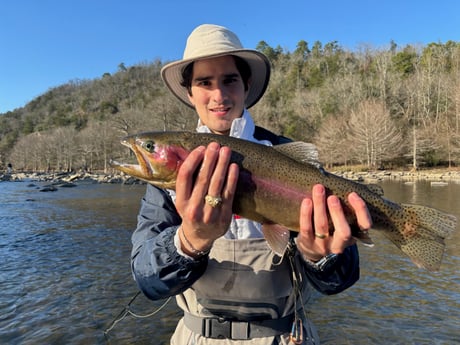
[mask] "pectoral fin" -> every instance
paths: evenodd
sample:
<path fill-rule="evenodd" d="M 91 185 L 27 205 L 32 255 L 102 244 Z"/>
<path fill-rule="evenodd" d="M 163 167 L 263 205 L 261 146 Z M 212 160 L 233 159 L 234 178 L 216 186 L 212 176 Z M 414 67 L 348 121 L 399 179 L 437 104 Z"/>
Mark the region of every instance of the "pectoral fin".
<path fill-rule="evenodd" d="M 262 231 L 266 240 L 268 245 L 272 251 L 282 258 L 287 248 L 290 236 L 290 232 L 288 228 L 278 224 L 268 223 L 264 223 L 262 226 Z"/>
<path fill-rule="evenodd" d="M 352 233 L 353 237 L 354 237 L 360 241 L 366 246 L 369 247 L 373 247 L 374 245 L 374 243 L 371 237 L 370 236 L 368 231 L 358 230 L 353 229 Z"/>

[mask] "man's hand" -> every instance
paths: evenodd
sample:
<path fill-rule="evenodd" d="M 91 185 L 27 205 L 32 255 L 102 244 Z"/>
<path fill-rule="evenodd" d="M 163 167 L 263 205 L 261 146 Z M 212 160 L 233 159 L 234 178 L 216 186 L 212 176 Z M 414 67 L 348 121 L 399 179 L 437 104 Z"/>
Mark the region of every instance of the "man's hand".
<path fill-rule="evenodd" d="M 342 253 L 347 247 L 353 245 L 356 241 L 352 236 L 351 229 L 343 211 L 342 206 L 338 197 L 334 195 L 326 197 L 325 188 L 321 185 L 314 185 L 312 192 L 312 196 L 306 198 L 302 201 L 300 213 L 300 232 L 297 239 L 297 246 L 305 258 L 314 262 L 331 253 L 338 254 Z M 372 225 L 372 221 L 369 212 L 365 203 L 355 192 L 348 194 L 348 200 L 355 213 L 359 227 L 363 230 L 368 230 Z M 334 231 L 332 235 L 329 234 L 329 225 L 328 212 L 332 221 L 334 227 Z"/>
<path fill-rule="evenodd" d="M 185 253 L 191 254 L 195 251 L 208 251 L 215 240 L 226 233 L 232 218 L 232 206 L 239 173 L 238 164 L 230 164 L 231 148 L 221 146 L 214 142 L 205 147 L 201 146 L 192 151 L 183 163 L 179 170 L 176 185 L 176 208 L 182 219 L 182 233 L 181 242 Z M 221 203 L 212 205 L 204 200 L 207 195 L 214 198 L 221 198 Z"/>

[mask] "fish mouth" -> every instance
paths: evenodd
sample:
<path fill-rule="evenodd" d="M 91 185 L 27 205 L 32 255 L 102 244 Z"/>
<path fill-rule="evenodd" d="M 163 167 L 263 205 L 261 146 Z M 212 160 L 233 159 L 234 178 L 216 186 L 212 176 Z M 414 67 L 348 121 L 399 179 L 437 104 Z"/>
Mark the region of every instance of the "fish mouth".
<path fill-rule="evenodd" d="M 148 159 L 144 155 L 138 148 L 135 142 L 135 138 L 131 137 L 128 137 L 121 140 L 121 144 L 129 148 L 134 154 L 137 160 L 137 164 L 119 162 L 119 161 L 111 159 L 109 163 L 112 167 L 129 175 L 131 175 L 144 180 L 149 178 L 153 173 L 153 169 Z"/>

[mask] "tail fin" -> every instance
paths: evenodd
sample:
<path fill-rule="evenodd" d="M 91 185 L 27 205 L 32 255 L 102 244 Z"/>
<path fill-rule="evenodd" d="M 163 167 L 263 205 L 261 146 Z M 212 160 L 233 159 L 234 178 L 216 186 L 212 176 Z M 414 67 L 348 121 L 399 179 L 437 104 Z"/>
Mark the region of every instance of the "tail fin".
<path fill-rule="evenodd" d="M 456 227 L 457 221 L 456 217 L 426 206 L 402 204 L 404 216 L 403 228 L 401 232 L 403 239 L 400 244 L 401 250 L 410 257 L 417 266 L 431 271 L 435 271 L 439 269 L 445 249 L 445 245 L 444 240 L 450 236 Z"/>

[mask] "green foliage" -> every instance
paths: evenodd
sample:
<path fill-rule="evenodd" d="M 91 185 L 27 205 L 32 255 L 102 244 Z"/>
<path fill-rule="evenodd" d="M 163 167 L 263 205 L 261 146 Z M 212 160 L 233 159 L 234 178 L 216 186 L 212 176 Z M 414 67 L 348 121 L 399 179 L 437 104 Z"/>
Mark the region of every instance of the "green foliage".
<path fill-rule="evenodd" d="M 428 150 L 422 153 L 422 159 L 425 164 L 426 167 L 437 167 L 442 159 L 436 150 Z"/>
<path fill-rule="evenodd" d="M 460 44 L 449 40 L 446 44 L 438 43 L 431 43 L 426 46 L 423 50 L 421 56 L 421 64 L 424 68 L 428 69 L 433 68 L 439 69 L 447 73 L 452 71 L 457 67 L 459 67 L 455 65 L 459 62 L 459 58 L 458 54 L 460 49 Z"/>
<path fill-rule="evenodd" d="M 267 56 L 269 60 L 273 63 L 277 61 L 278 57 L 282 54 L 282 50 L 279 46 L 275 48 L 270 47 L 265 41 L 261 41 L 256 45 L 256 50 L 257 50 Z"/>
<path fill-rule="evenodd" d="M 418 56 L 414 48 L 410 46 L 406 46 L 403 51 L 399 52 L 395 54 L 392 60 L 394 70 L 399 73 L 403 76 L 407 76 L 413 73 L 417 64 Z"/>
<path fill-rule="evenodd" d="M 308 47 L 308 43 L 306 41 L 302 40 L 298 42 L 296 49 L 293 54 L 296 59 L 302 62 L 305 62 L 307 59 L 310 53 L 310 51 Z"/>
<path fill-rule="evenodd" d="M 29 115 L 24 118 L 23 126 L 22 129 L 22 133 L 26 135 L 32 133 L 34 130 L 35 125 L 34 124 L 34 119 L 33 117 Z"/>

